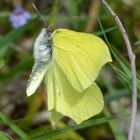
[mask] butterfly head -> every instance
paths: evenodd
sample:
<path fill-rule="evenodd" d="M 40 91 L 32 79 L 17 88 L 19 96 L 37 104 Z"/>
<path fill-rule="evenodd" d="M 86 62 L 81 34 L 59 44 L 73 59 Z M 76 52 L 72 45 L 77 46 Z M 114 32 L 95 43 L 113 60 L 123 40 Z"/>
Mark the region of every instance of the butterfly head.
<path fill-rule="evenodd" d="M 46 34 L 49 36 L 47 37 L 51 37 L 51 35 L 54 30 L 53 28 L 49 26 L 49 27 L 46 28 Z"/>

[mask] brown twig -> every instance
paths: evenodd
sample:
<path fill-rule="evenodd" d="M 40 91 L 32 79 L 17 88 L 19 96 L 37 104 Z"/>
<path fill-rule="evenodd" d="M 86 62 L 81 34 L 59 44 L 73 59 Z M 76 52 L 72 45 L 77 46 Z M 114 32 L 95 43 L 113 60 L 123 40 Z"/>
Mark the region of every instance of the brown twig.
<path fill-rule="evenodd" d="M 105 0 L 100 0 L 101 2 L 111 14 L 115 20 L 120 30 L 125 42 L 127 49 L 128 55 L 131 65 L 132 85 L 132 109 L 131 118 L 131 122 L 128 135 L 128 140 L 133 140 L 134 131 L 136 118 L 137 108 L 137 86 L 136 71 L 135 58 L 135 54 L 133 53 L 131 45 L 126 32 L 119 18 L 116 14 L 108 4 Z"/>
<path fill-rule="evenodd" d="M 95 27 L 96 23 L 96 20 L 92 20 L 95 19 L 96 15 L 97 15 L 99 10 L 98 11 L 99 7 L 99 1 L 97 0 L 92 0 L 91 3 L 89 10 L 89 12 L 88 16 L 89 16 L 85 30 L 85 32 L 92 32 L 94 27 Z"/>

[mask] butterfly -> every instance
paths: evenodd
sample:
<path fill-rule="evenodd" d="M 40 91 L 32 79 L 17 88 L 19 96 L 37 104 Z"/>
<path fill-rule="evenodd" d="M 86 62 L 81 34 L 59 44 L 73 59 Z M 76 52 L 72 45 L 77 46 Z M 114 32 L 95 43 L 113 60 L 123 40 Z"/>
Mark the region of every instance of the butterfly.
<path fill-rule="evenodd" d="M 54 30 L 50 27 L 46 28 L 43 28 L 38 36 L 35 41 L 34 46 L 34 65 L 32 69 L 32 72 L 29 79 L 26 92 L 28 96 L 32 95 L 36 90 L 40 84 L 43 79 L 44 79 L 46 89 L 48 98 L 48 110 L 52 116 L 52 120 L 55 121 L 59 120 L 62 116 L 67 116 L 73 119 L 76 123 L 80 123 L 101 112 L 103 108 L 104 104 L 103 96 L 101 91 L 95 81 L 101 69 L 107 62 L 111 62 L 112 60 L 109 50 L 107 46 L 102 39 L 92 34 L 73 31 L 68 29 L 64 29 L 62 28 Z"/>

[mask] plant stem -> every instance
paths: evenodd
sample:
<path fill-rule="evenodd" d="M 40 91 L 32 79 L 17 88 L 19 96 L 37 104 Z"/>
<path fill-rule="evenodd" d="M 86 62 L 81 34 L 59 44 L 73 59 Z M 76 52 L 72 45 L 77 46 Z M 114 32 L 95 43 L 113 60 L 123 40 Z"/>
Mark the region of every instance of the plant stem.
<path fill-rule="evenodd" d="M 136 71 L 135 58 L 135 54 L 133 53 L 131 45 L 126 32 L 119 18 L 116 14 L 108 4 L 105 0 L 100 0 L 101 2 L 110 13 L 112 15 L 116 22 L 119 28 L 125 42 L 128 54 L 128 55 L 130 62 L 131 67 L 132 83 L 132 108 L 131 119 L 130 126 L 128 134 L 128 140 L 133 140 L 134 131 L 136 118 L 137 108 L 137 84 Z"/>

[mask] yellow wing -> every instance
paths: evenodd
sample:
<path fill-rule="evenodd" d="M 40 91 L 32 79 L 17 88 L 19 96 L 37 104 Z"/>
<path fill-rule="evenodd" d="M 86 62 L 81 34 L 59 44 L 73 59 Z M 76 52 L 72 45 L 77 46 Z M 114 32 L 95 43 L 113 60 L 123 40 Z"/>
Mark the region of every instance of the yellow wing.
<path fill-rule="evenodd" d="M 47 92 L 48 100 L 48 111 L 53 110 L 55 107 L 55 102 L 56 98 L 55 93 L 56 90 L 55 85 L 55 81 L 54 72 L 51 65 L 53 64 L 51 63 L 50 62 L 50 67 L 47 71 L 45 75 L 45 81 L 44 79 L 45 87 Z"/>
<path fill-rule="evenodd" d="M 108 48 L 104 42 L 98 37 L 90 34 L 82 33 L 77 32 L 66 29 L 57 29 L 52 33 L 53 43 L 53 58 L 62 70 L 68 80 L 75 89 L 80 92 L 84 91 L 87 88 L 95 81 L 102 66 L 106 63 L 112 60 L 109 52 Z"/>
<path fill-rule="evenodd" d="M 58 97 L 59 95 L 59 90 L 60 86 L 59 88 L 59 83 L 57 83 L 58 81 L 56 78 L 55 74 L 54 76 L 54 70 L 52 66 L 52 61 L 50 65 L 50 66 L 45 75 L 45 81 L 44 81 L 47 93 L 48 100 L 47 101 L 48 106 L 48 110 L 50 114 L 53 121 L 56 122 L 61 118 L 63 117 L 63 115 L 55 110 L 57 103 L 56 105 L 56 101 L 60 98 Z"/>
<path fill-rule="evenodd" d="M 53 114 L 52 112 L 52 118 L 56 120 L 56 117 L 58 121 L 58 119 L 64 115 L 69 117 L 73 119 L 76 123 L 80 123 L 85 120 L 99 113 L 100 113 L 103 108 L 103 97 L 101 92 L 98 86 L 94 83 L 80 94 L 74 89 L 65 76 L 62 71 L 57 64 L 55 64 L 55 68 L 53 73 L 49 73 L 48 82 L 49 82 L 57 84 L 54 87 L 50 86 L 50 83 L 48 83 L 48 101 L 49 111 L 54 112 Z M 59 114 L 59 113 L 62 114 L 60 117 Z"/>

